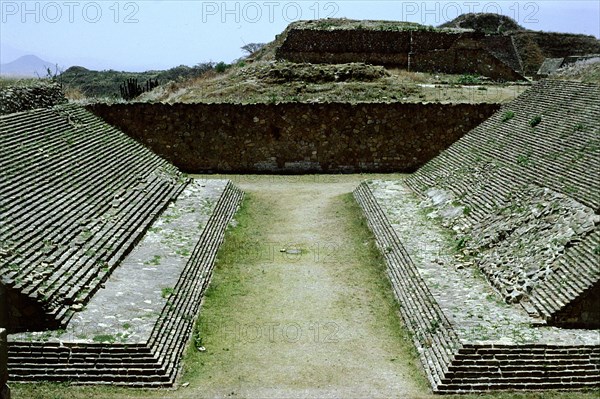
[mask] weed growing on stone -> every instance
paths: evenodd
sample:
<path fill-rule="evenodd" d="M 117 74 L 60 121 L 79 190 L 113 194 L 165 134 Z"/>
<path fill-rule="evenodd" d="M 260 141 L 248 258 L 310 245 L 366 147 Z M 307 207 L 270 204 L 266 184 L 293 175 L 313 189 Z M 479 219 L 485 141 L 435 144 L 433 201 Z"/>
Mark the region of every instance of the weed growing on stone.
<path fill-rule="evenodd" d="M 537 126 L 542 120 L 542 116 L 538 115 L 537 115 L 530 120 L 529 124 L 532 128 Z"/>
<path fill-rule="evenodd" d="M 189 249 L 185 248 L 180 248 L 176 250 L 176 254 L 183 257 L 187 257 L 191 254 L 190 253 Z"/>
<path fill-rule="evenodd" d="M 154 255 L 152 259 L 143 263 L 146 265 L 152 265 L 156 266 L 160 265 L 162 257 L 159 255 Z"/>
<path fill-rule="evenodd" d="M 113 343 L 116 341 L 116 337 L 112 335 L 108 334 L 101 334 L 93 337 L 93 341 L 96 342 L 101 343 L 106 342 Z"/>
<path fill-rule="evenodd" d="M 517 164 L 519 164 L 521 166 L 527 166 L 529 165 L 531 161 L 530 160 L 531 152 L 528 152 L 524 154 L 519 154 L 517 158 Z"/>
<path fill-rule="evenodd" d="M 161 289 L 161 297 L 163 298 L 167 298 L 171 296 L 175 291 L 174 288 L 166 287 Z"/>
<path fill-rule="evenodd" d="M 462 252 L 465 249 L 470 238 L 469 236 L 463 236 L 461 237 L 456 237 L 455 240 L 454 251 L 458 253 Z"/>
<path fill-rule="evenodd" d="M 506 122 L 514 118 L 515 114 L 514 112 L 509 110 L 503 113 L 501 121 L 504 122 Z"/>

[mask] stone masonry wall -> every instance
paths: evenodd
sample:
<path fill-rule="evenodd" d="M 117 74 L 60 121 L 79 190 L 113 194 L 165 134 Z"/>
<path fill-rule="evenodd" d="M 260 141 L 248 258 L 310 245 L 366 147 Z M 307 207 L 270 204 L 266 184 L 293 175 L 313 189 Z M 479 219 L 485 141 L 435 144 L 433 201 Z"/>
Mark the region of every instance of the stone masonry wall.
<path fill-rule="evenodd" d="M 454 73 L 459 74 L 467 73 L 478 74 L 499 80 L 522 80 L 523 78 L 516 70 L 520 69 L 518 65 L 516 51 L 509 37 L 491 42 L 480 32 L 408 31 L 380 31 L 367 29 L 347 30 L 327 30 L 293 29 L 288 32 L 286 39 L 277 51 L 277 57 L 294 62 L 333 63 L 361 62 L 407 68 L 413 71 Z M 492 53 L 491 48 L 497 49 Z"/>
<path fill-rule="evenodd" d="M 492 116 L 406 180 L 408 185 L 425 198 L 459 235 L 457 242 L 486 276 L 491 284 L 502 293 L 507 302 L 522 304 L 528 312 L 551 324 L 595 328 L 600 324 L 598 313 L 592 311 L 596 302 L 600 270 L 597 265 L 600 246 L 600 205 L 598 171 L 600 167 L 600 86 L 596 84 L 546 79 L 540 81 L 512 102 L 503 105 L 499 112 Z"/>
<path fill-rule="evenodd" d="M 0 115 L 4 115 L 17 112 L 21 112 L 39 108 L 51 107 L 55 105 L 64 103 L 67 101 L 59 84 L 41 80 L 31 84 L 10 86 L 0 89 Z"/>
<path fill-rule="evenodd" d="M 364 62 L 379 65 L 407 65 L 410 48 L 410 38 L 411 32 L 407 31 L 397 32 L 366 30 L 337 30 L 332 31 L 301 29 L 292 29 L 288 33 L 284 42 L 277 52 L 277 57 L 294 62 L 333 63 Z"/>
<path fill-rule="evenodd" d="M 8 380 L 8 368 L 7 370 L 8 357 L 7 334 L 5 328 L 0 328 L 0 399 L 10 398 L 10 392 L 6 384 Z"/>
<path fill-rule="evenodd" d="M 570 56 L 593 54 L 600 53 L 600 41 L 592 35 L 571 34 L 550 32 L 525 31 L 521 32 L 515 32 L 513 36 L 515 45 L 523 64 L 524 73 L 528 75 L 534 75 L 542 64 L 545 58 L 562 58 Z"/>
<path fill-rule="evenodd" d="M 243 105 L 235 104 L 96 104 L 88 106 L 89 110 L 147 146 L 185 172 L 192 173 L 343 173 L 370 172 L 411 172 L 437 155 L 468 131 L 482 122 L 500 107 L 495 104 L 351 104 L 340 103 L 318 104 L 300 104 L 296 103 Z"/>

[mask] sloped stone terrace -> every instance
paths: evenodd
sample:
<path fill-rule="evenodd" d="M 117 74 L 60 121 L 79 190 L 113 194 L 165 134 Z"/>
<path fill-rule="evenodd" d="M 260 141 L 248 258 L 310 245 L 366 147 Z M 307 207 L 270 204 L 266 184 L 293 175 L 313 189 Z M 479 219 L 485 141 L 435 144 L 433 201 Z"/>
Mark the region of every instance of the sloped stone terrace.
<path fill-rule="evenodd" d="M 174 288 L 182 271 L 192 252 L 197 241 L 227 184 L 226 180 L 210 181 L 202 184 L 192 181 L 178 197 L 158 218 L 135 247 L 123 260 L 94 296 L 81 311 L 76 312 L 65 329 L 54 332 L 46 331 L 23 333 L 10 335 L 12 340 L 21 341 L 65 341 L 81 343 L 106 342 L 143 343 L 147 341 L 158 316 L 174 292 Z"/>
<path fill-rule="evenodd" d="M 77 314 L 65 330 L 15 334 L 10 336 L 9 363 L 11 381 L 69 381 L 79 384 L 109 384 L 136 387 L 169 387 L 175 382 L 183 354 L 191 337 L 203 294 L 210 280 L 216 255 L 226 229 L 242 198 L 242 194 L 231 182 L 224 180 L 192 182 L 152 226 L 139 244 L 127 257 L 85 309 Z"/>
<path fill-rule="evenodd" d="M 242 193 L 228 181 L 197 183 L 183 177 L 179 170 L 79 106 L 67 105 L 7 115 L 1 118 L 0 157 L 2 222 L 0 232 L 0 274 L 9 294 L 9 373 L 12 381 L 75 381 L 79 383 L 106 383 L 139 386 L 170 386 L 174 382 L 184 350 L 189 340 L 204 290 L 209 282 L 216 254 L 227 226 L 241 201 Z"/>
<path fill-rule="evenodd" d="M 499 111 L 409 178 L 406 183 L 436 208 L 444 223 L 458 232 L 468 253 L 475 256 L 480 266 L 494 287 L 510 302 L 521 302 L 533 313 L 552 323 L 587 324 L 598 327 L 597 322 L 590 320 L 559 320 L 554 318 L 567 306 L 592 295 L 598 288 L 600 273 L 597 263 L 600 247 L 598 239 L 600 203 L 600 87 L 595 84 L 587 84 L 570 81 L 541 81 L 511 103 L 503 106 Z"/>
<path fill-rule="evenodd" d="M 175 168 L 123 134 L 81 108 L 68 105 L 7 115 L 0 118 L 0 182 L 2 218 L 0 228 L 0 275 L 9 292 L 9 318 L 14 324 L 9 327 L 9 331 L 65 326 L 74 312 L 85 305 L 155 218 L 183 188 L 186 181 Z"/>
<path fill-rule="evenodd" d="M 600 88 L 596 85 L 549 81 L 541 82 L 472 131 L 405 181 L 364 183 L 355 192 L 386 259 L 391 280 L 434 390 L 442 393 L 504 389 L 574 389 L 600 386 L 600 336 L 597 328 L 598 252 L 598 185 Z"/>
<path fill-rule="evenodd" d="M 434 391 L 440 393 L 479 392 L 493 390 L 526 389 L 575 389 L 597 387 L 600 383 L 600 337 L 597 330 L 569 329 L 539 325 L 539 320 L 530 316 L 522 307 L 505 303 L 501 295 L 493 289 L 475 266 L 456 258 L 452 241 L 443 227 L 438 225 L 426 216 L 420 200 L 402 181 L 374 181 L 361 185 L 354 194 L 362 207 L 388 265 L 388 274 L 401 307 L 403 319 L 411 331 L 423 365 Z"/>

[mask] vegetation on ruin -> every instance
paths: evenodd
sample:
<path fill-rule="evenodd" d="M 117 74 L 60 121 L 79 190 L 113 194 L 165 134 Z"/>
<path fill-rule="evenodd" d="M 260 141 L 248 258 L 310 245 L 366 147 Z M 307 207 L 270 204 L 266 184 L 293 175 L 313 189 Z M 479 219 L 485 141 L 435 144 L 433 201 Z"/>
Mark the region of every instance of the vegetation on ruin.
<path fill-rule="evenodd" d="M 442 31 L 442 29 L 438 29 L 431 26 L 419 24 L 414 22 L 396 21 L 368 20 L 355 20 L 343 18 L 327 18 L 318 20 L 298 21 L 290 24 L 289 29 L 302 29 L 325 30 L 365 30 L 388 31 Z"/>
<path fill-rule="evenodd" d="M 269 241 L 265 233 L 278 217 L 265 195 L 249 194 L 236 216 L 237 226 L 228 230 L 222 247 L 219 252 L 214 277 L 206 294 L 197 328 L 195 338 L 212 349 L 212 353 L 198 352 L 193 345 L 189 348 L 184 361 L 184 372 L 181 380 L 186 382 L 211 376 L 211 385 L 218 384 L 221 367 L 233 367 L 240 359 L 254 355 L 244 355 L 245 347 L 237 342 L 239 335 L 223 333 L 221 326 L 251 319 L 256 323 L 268 323 L 271 315 L 259 311 L 261 306 L 257 306 L 257 314 L 248 316 L 247 307 L 239 308 L 239 298 L 257 303 L 271 302 L 272 293 L 269 287 L 282 283 L 272 270 L 265 270 L 265 259 L 258 255 L 251 243 L 264 243 Z M 407 362 L 412 366 L 411 379 L 417 382 L 424 393 L 428 390 L 428 384 L 419 366 L 419 360 L 410 335 L 402 326 L 398 314 L 398 306 L 392 293 L 382 255 L 377 249 L 375 242 L 358 205 L 349 193 L 336 198 L 336 220 L 340 220 L 339 232 L 352 241 L 343 249 L 351 251 L 347 255 L 349 259 L 357 259 L 350 273 L 341 278 L 340 285 L 356 287 L 363 283 L 379 305 L 376 311 L 377 328 L 386 331 L 395 336 L 403 351 L 395 353 L 394 361 Z M 348 306 L 357 306 L 355 293 L 348 291 Z M 304 248 L 305 257 L 313 257 Z M 267 262 L 266 266 L 272 269 L 276 266 Z M 214 350 L 216 344 L 223 350 Z"/>
<path fill-rule="evenodd" d="M 471 29 L 489 34 L 495 34 L 516 31 L 527 30 L 521 26 L 513 19 L 507 16 L 491 13 L 467 13 L 459 16 L 454 19 L 439 26 L 441 28 L 448 28 Z"/>
<path fill-rule="evenodd" d="M 339 64 L 297 64 L 286 62 L 256 61 L 252 63 L 238 63 L 223 73 L 210 72 L 198 78 L 163 85 L 139 97 L 137 101 L 177 103 L 240 103 L 244 104 L 305 102 L 309 103 L 346 102 L 352 103 L 369 102 L 387 103 L 396 102 L 446 102 L 469 103 L 494 103 L 511 101 L 529 86 L 525 84 L 495 84 L 486 82 L 484 78 L 467 75 L 455 75 L 414 72 L 398 69 L 391 69 L 359 63 Z M 487 90 L 475 90 L 466 86 L 475 84 L 484 85 Z"/>
<path fill-rule="evenodd" d="M 515 115 L 514 111 L 508 110 L 509 111 L 505 111 L 502 116 L 502 122 L 506 122 L 513 118 Z"/>
<path fill-rule="evenodd" d="M 551 76 L 552 78 L 568 80 L 578 80 L 587 83 L 595 83 L 600 84 L 600 57 L 588 60 L 579 62 L 558 70 L 556 74 Z"/>
<path fill-rule="evenodd" d="M 149 80 L 156 80 L 161 84 L 173 81 L 179 81 L 198 77 L 214 69 L 220 65 L 209 62 L 207 63 L 201 63 L 191 67 L 183 65 L 175 67 L 162 71 L 128 72 L 111 70 L 99 71 L 89 70 L 83 67 L 75 66 L 69 68 L 55 78 L 63 85 L 65 91 L 69 97 L 73 99 L 92 98 L 99 98 L 120 99 L 120 86 L 129 79 L 136 79 L 142 85 Z"/>

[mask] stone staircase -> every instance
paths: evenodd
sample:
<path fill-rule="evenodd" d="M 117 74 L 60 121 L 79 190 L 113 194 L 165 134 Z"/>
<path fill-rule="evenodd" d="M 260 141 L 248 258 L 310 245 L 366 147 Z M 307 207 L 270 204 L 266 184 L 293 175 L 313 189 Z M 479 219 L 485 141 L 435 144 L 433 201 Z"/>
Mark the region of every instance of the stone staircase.
<path fill-rule="evenodd" d="M 467 340 L 458 333 L 457 328 L 445 315 L 398 238 L 388 218 L 371 191 L 367 183 L 363 183 L 354 191 L 354 196 L 361 207 L 376 238 L 377 244 L 386 260 L 388 275 L 398 302 L 404 323 L 411 332 L 425 372 L 435 393 L 445 394 L 472 393 L 503 390 L 588 389 L 600 387 L 600 345 L 579 345 L 566 342 L 562 344 L 534 343 L 508 344 Z"/>
<path fill-rule="evenodd" d="M 97 384 L 101 383 L 134 387 L 171 387 L 175 381 L 183 354 L 188 345 L 202 300 L 202 296 L 210 280 L 217 251 L 223 239 L 225 231 L 243 196 L 242 192 L 229 182 L 217 204 L 215 210 L 201 234 L 169 301 L 164 307 L 148 341 L 143 344 L 100 343 L 40 342 L 10 342 L 9 359 L 10 380 L 15 381 L 71 381 L 78 384 Z"/>
<path fill-rule="evenodd" d="M 0 275 L 12 298 L 18 302 L 37 304 L 37 322 L 18 317 L 16 307 L 12 308 L 11 320 L 18 320 L 19 325 L 9 326 L 9 331 L 65 326 L 74 312 L 83 307 L 157 216 L 185 187 L 186 182 L 175 168 L 88 112 L 76 106 L 58 106 L 0 117 L 0 183 L 2 218 L 0 226 Z"/>
<path fill-rule="evenodd" d="M 553 204 L 555 218 L 565 216 L 578 221 L 572 225 L 575 230 L 584 225 L 588 227 L 572 234 L 557 250 L 544 278 L 525 297 L 523 304 L 530 311 L 549 323 L 598 326 L 597 321 L 565 321 L 557 315 L 580 299 L 589 308 L 597 295 L 600 278 L 600 270 L 597 266 L 598 250 L 600 243 L 600 181 L 597 176 L 600 168 L 600 85 L 570 81 L 545 80 L 539 82 L 512 102 L 504 105 L 500 110 L 406 180 L 406 184 L 425 199 L 430 189 L 443 190 L 451 195 L 455 203 L 468 210 L 456 223 L 471 226 L 465 234 L 473 236 L 490 225 L 510 240 L 514 231 L 502 231 L 502 214 L 519 212 L 530 219 L 531 240 L 543 232 L 537 224 L 540 219 L 527 209 L 549 207 L 540 197 L 541 190 L 545 190 L 551 196 L 563 199 Z M 567 210 L 563 204 L 572 201 L 575 207 Z M 581 219 L 582 212 L 588 214 Z"/>
<path fill-rule="evenodd" d="M 75 313 L 82 310 L 162 212 L 182 193 L 189 181 L 174 167 L 119 131 L 84 109 L 74 105 L 65 105 L 0 116 L 0 210 L 0 275 L 8 293 L 9 309 L 9 333 L 65 328 Z M 228 181 L 185 264 L 182 272 L 147 341 L 142 343 L 83 342 L 51 339 L 22 339 L 21 333 L 9 339 L 8 366 L 11 381 L 71 381 L 81 384 L 112 384 L 143 387 L 170 386 L 174 383 L 184 351 L 188 345 L 204 292 L 210 280 L 217 251 L 223 239 L 225 231 L 244 194 Z"/>

